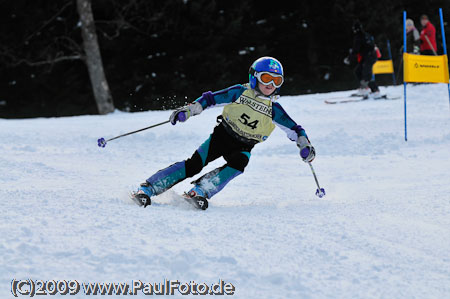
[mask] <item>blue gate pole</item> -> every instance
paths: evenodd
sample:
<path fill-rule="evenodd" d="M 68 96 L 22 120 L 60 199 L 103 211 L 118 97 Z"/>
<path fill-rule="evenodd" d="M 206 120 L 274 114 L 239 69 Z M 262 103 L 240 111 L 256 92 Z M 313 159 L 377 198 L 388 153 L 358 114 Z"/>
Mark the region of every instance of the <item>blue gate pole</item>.
<path fill-rule="evenodd" d="M 390 43 L 389 38 L 387 41 L 387 45 L 388 49 L 389 59 L 393 62 L 391 51 Z M 393 82 L 394 86 L 396 85 L 395 70 L 394 68 L 393 70 L 392 76 L 393 78 Z"/>
<path fill-rule="evenodd" d="M 406 93 L 407 88 L 407 84 L 404 78 L 404 118 L 405 141 L 407 141 L 407 91 Z M 403 16 L 404 37 L 404 42 L 403 53 L 406 53 L 406 45 L 407 47 L 406 40 L 406 11 L 404 11 Z M 403 72 L 403 76 L 405 77 L 405 72 L 404 70 Z M 404 69 L 405 71 L 405 63 L 404 65 Z"/>
<path fill-rule="evenodd" d="M 443 45 L 444 55 L 447 55 L 446 41 L 445 34 L 443 18 L 443 15 L 442 8 L 439 8 L 440 20 L 442 36 Z M 450 103 L 450 82 L 448 83 L 449 97 L 449 105 Z"/>

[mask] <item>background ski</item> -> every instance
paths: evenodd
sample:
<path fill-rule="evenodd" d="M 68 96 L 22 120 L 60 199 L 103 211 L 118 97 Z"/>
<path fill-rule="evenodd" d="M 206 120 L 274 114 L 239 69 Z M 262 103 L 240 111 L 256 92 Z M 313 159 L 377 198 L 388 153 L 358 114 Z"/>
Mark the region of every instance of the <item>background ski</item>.
<path fill-rule="evenodd" d="M 356 94 L 350 94 L 348 95 L 340 96 L 330 97 L 328 100 L 332 101 L 339 100 L 347 99 L 352 98 L 356 99 L 359 98 L 363 97 L 363 96 Z"/>
<path fill-rule="evenodd" d="M 396 100 L 401 98 L 398 96 L 394 97 L 390 97 L 387 95 L 383 95 L 378 98 L 374 99 L 367 97 L 362 97 L 358 98 L 350 97 L 343 100 L 325 100 L 324 102 L 327 104 L 337 104 L 355 102 L 359 102 L 369 100 Z"/>

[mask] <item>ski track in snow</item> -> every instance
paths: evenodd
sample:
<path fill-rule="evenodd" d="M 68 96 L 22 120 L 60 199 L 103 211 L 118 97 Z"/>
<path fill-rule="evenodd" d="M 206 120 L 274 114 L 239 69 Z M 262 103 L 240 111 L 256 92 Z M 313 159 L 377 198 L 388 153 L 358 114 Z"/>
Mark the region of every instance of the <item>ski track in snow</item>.
<path fill-rule="evenodd" d="M 220 193 L 211 199 L 209 209 L 203 212 L 195 210 L 177 196 L 190 188 L 190 178 L 153 200 L 156 204 L 145 209 L 137 207 L 128 198 L 128 194 L 155 171 L 189 157 L 211 132 L 221 108 L 212 108 L 182 124 L 166 125 L 112 141 L 103 149 L 97 147 L 96 140 L 101 137 L 109 138 L 169 119 L 170 111 L 131 113 L 118 112 L 105 116 L 89 116 L 11 120 L 0 119 L 0 194 L 2 210 L 0 218 L 0 298 L 11 298 L 11 279 L 76 280 L 83 282 L 130 282 L 137 279 L 147 282 L 162 282 L 166 279 L 212 284 L 221 279 L 235 285 L 235 298 L 450 298 L 450 114 L 447 86 L 442 84 L 408 86 L 408 143 L 403 140 L 403 99 L 394 101 L 371 101 L 334 105 L 323 104 L 325 99 L 352 93 L 346 92 L 283 97 L 280 102 L 288 113 L 305 128 L 318 153 L 314 165 L 320 183 L 328 194 L 321 200 L 314 195 L 316 188 L 310 169 L 300 159 L 297 148 L 278 127 L 267 141 L 255 147 L 245 174 L 236 178 Z M 401 96 L 403 87 L 382 87 L 382 93 Z M 220 159 L 205 167 L 202 174 L 225 163 Z"/>

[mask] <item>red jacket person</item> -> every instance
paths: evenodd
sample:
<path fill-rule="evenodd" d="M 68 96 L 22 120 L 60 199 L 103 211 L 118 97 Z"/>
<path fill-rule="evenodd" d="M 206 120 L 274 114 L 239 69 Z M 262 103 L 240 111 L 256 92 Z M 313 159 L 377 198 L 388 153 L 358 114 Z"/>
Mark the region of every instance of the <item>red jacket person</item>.
<path fill-rule="evenodd" d="M 421 18 L 421 23 L 423 27 L 422 32 L 421 30 L 420 38 L 421 42 L 420 51 L 422 55 L 437 55 L 436 36 L 436 30 L 434 26 L 429 20 L 427 15 L 422 15 Z"/>

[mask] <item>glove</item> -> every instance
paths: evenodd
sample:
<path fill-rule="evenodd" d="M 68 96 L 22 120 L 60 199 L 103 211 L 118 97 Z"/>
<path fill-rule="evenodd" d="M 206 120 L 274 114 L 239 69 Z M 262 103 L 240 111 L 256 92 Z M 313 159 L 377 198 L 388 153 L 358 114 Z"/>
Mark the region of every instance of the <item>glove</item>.
<path fill-rule="evenodd" d="M 315 156 L 315 151 L 314 147 L 310 144 L 309 140 L 304 136 L 299 136 L 297 140 L 297 145 L 300 149 L 300 155 L 302 158 L 304 162 L 311 162 L 314 160 Z"/>
<path fill-rule="evenodd" d="M 350 60 L 348 56 L 344 58 L 343 63 L 347 65 L 350 65 Z"/>
<path fill-rule="evenodd" d="M 203 110 L 202 106 L 199 102 L 195 102 L 195 103 L 179 108 L 172 113 L 169 119 L 172 125 L 175 125 L 177 121 L 184 122 L 190 117 L 196 115 L 200 114 Z"/>

